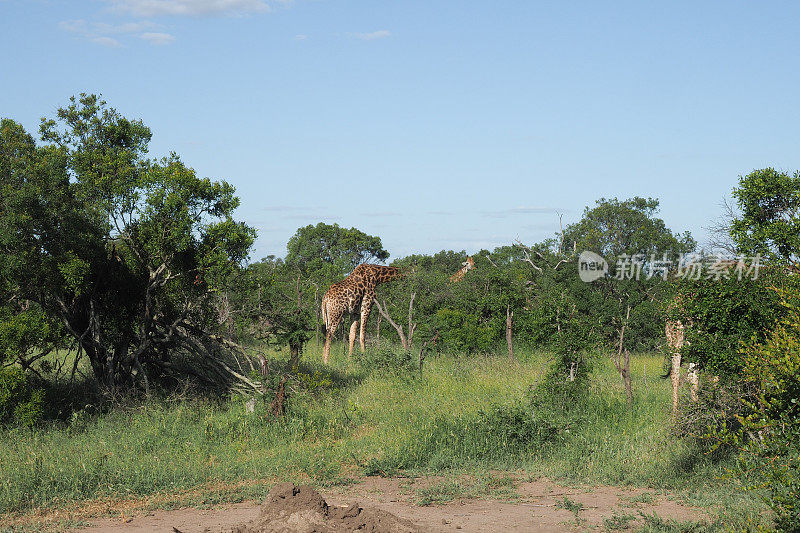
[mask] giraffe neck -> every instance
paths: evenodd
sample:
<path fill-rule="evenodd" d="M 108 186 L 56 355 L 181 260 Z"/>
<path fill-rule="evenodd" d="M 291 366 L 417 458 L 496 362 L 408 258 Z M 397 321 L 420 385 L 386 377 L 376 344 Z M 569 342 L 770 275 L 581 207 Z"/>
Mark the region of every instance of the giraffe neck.
<path fill-rule="evenodd" d="M 371 268 L 376 284 L 382 283 L 402 278 L 406 275 L 400 268 L 378 265 L 372 265 Z"/>

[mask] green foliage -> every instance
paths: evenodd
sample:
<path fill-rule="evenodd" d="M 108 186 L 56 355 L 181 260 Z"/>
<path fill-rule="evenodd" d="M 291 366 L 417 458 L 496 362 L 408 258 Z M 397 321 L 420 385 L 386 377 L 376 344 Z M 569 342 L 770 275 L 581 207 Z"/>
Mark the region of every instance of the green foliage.
<path fill-rule="evenodd" d="M 33 387 L 20 368 L 0 368 L 0 425 L 19 425 L 27 427 L 31 427 L 41 420 L 44 412 L 44 391 Z"/>
<path fill-rule="evenodd" d="M 366 262 L 385 261 L 390 255 L 383 249 L 380 238 L 368 235 L 355 228 L 345 229 L 335 224 L 331 225 L 320 222 L 316 226 L 310 225 L 298 229 L 288 242 L 286 262 L 301 269 L 306 274 L 313 273 L 322 274 L 323 278 L 329 279 L 352 271 L 357 265 Z"/>
<path fill-rule="evenodd" d="M 417 468 L 446 469 L 471 464 L 495 461 L 532 453 L 551 436 L 535 423 L 528 408 L 521 405 L 508 406 L 495 406 L 472 415 L 460 416 L 438 416 L 416 429 L 411 440 L 392 453 L 371 460 L 364 469 L 367 475 L 383 475 L 406 469 Z"/>
<path fill-rule="evenodd" d="M 575 243 L 578 250 L 591 250 L 603 256 L 613 265 L 615 256 L 641 254 L 648 258 L 652 253 L 660 258 L 666 252 L 672 259 L 678 254 L 690 252 L 695 249 L 696 243 L 689 233 L 676 234 L 667 228 L 663 220 L 654 216 L 658 211 L 659 203 L 657 199 L 636 197 L 622 201 L 615 198 L 609 199 L 601 198 L 592 209 L 586 208 L 581 221 L 566 228 L 564 234 L 564 242 L 570 244 Z"/>
<path fill-rule="evenodd" d="M 586 415 L 590 396 L 590 385 L 591 361 L 587 358 L 578 361 L 573 380 L 568 380 L 569 370 L 564 368 L 564 359 L 557 357 L 549 366 L 547 371 L 530 396 L 530 406 L 532 413 L 532 421 L 539 429 L 540 435 L 546 436 L 546 440 L 553 441 L 564 437 L 573 429 L 578 426 Z"/>
<path fill-rule="evenodd" d="M 642 518 L 644 523 L 637 531 L 644 533 L 709 533 L 717 531 L 730 531 L 722 524 L 716 523 L 708 524 L 704 522 L 690 521 L 680 521 L 660 518 L 656 513 L 647 514 L 639 512 Z"/>
<path fill-rule="evenodd" d="M 304 276 L 298 268 L 280 259 L 266 258 L 249 266 L 244 270 L 229 277 L 226 295 L 230 295 L 230 305 L 235 311 L 237 335 L 249 341 L 263 341 L 280 346 L 288 346 L 290 350 L 290 358 L 293 365 L 298 363 L 304 345 L 310 337 L 309 331 L 314 327 L 315 313 L 319 308 L 315 295 L 321 298 L 319 286 Z"/>
<path fill-rule="evenodd" d="M 793 175 L 770 168 L 756 170 L 739 179 L 739 186 L 732 191 L 741 215 L 732 221 L 730 232 L 732 239 L 740 252 L 751 255 L 759 254 L 768 260 L 776 260 L 784 262 L 795 262 L 800 252 L 800 217 L 797 212 L 800 207 L 800 172 L 796 171 Z"/>
<path fill-rule="evenodd" d="M 611 518 L 604 518 L 603 525 L 604 530 L 609 531 L 627 530 L 631 528 L 631 522 L 636 521 L 636 516 L 629 513 L 620 513 L 615 510 L 613 513 Z"/>
<path fill-rule="evenodd" d="M 753 343 L 743 350 L 744 360 L 743 379 L 757 389 L 752 399 L 746 402 L 744 415 L 740 417 L 741 428 L 724 428 L 715 434 L 740 449 L 739 464 L 740 472 L 748 478 L 750 488 L 765 492 L 768 503 L 775 514 L 776 527 L 782 531 L 797 531 L 800 527 L 800 309 L 796 302 L 787 302 L 788 314 L 771 335 L 762 343 Z"/>
<path fill-rule="evenodd" d="M 696 446 L 698 450 L 715 460 L 727 459 L 735 450 L 730 444 L 714 439 L 709 439 L 708 436 L 722 433 L 739 431 L 742 426 L 741 417 L 744 413 L 747 399 L 752 397 L 753 385 L 734 380 L 715 381 L 707 379 L 699 390 L 695 402 L 685 398 L 679 406 L 678 414 L 675 418 L 674 429 L 676 434 Z"/>
<path fill-rule="evenodd" d="M 564 496 L 563 500 L 556 500 L 555 507 L 557 509 L 564 509 L 574 514 L 576 519 L 577 520 L 581 511 L 582 511 L 586 508 L 582 503 L 573 501 L 566 496 Z"/>
<path fill-rule="evenodd" d="M 57 111 L 56 119 L 42 120 L 41 137 L 48 144 L 40 146 L 15 122 L 4 119 L 0 131 L 0 280 L 0 318 L 5 322 L 0 335 L 0 354 L 15 350 L 24 367 L 35 356 L 18 354 L 35 348 L 44 353 L 63 343 L 64 335 L 70 336 L 90 361 L 96 380 L 109 391 L 169 373 L 171 355 L 185 351 L 213 366 L 223 348 L 211 334 L 217 315 L 212 300 L 221 282 L 247 255 L 256 231 L 231 217 L 239 202 L 231 185 L 197 177 L 175 154 L 157 161 L 144 158 L 152 132 L 140 121 L 126 119 L 94 95 L 82 95 Z M 21 310 L 29 313 L 24 320 L 13 319 Z M 21 348 L 11 345 L 17 338 Z"/>
<path fill-rule="evenodd" d="M 459 309 L 443 308 L 436 311 L 435 329 L 441 332 L 442 348 L 455 353 L 471 353 L 492 351 L 500 337 L 500 329 L 498 325 L 487 322 L 482 323 L 478 315 Z"/>
<path fill-rule="evenodd" d="M 460 482 L 453 480 L 446 480 L 427 487 L 418 491 L 420 498 L 417 505 L 426 506 L 436 503 L 444 503 L 452 501 L 456 498 L 465 495 L 466 489 Z"/>
<path fill-rule="evenodd" d="M 795 290 L 799 283 L 795 276 L 789 276 L 779 268 L 763 269 L 755 280 L 745 276 L 740 280 L 735 276 L 725 279 L 677 280 L 673 282 L 674 298 L 665 300 L 665 311 L 668 317 L 691 325 L 686 331 L 686 344 L 682 350 L 686 361 L 696 363 L 706 371 L 725 379 L 738 379 L 744 364 L 740 349 L 743 343 L 764 340 L 785 314 L 786 309 L 781 303 L 781 291 Z M 681 302 L 677 306 L 670 302 Z"/>
<path fill-rule="evenodd" d="M 366 350 L 364 353 L 359 352 L 354 355 L 356 362 L 362 367 L 367 370 L 374 370 L 395 373 L 401 375 L 407 375 L 412 373 L 418 371 L 418 362 L 417 358 L 410 350 L 405 350 L 397 346 L 385 345 L 379 348 Z"/>

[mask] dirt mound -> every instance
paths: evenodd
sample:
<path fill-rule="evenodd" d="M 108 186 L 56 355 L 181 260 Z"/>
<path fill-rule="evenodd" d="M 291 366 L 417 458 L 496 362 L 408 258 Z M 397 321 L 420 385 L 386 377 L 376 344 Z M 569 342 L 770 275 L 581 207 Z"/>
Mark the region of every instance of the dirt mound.
<path fill-rule="evenodd" d="M 316 490 L 308 486 L 299 486 L 289 483 L 281 483 L 272 488 L 261 508 L 260 517 L 251 523 L 233 528 L 232 533 L 334 533 L 360 531 L 378 533 L 398 533 L 417 532 L 422 531 L 408 520 L 402 519 L 388 512 L 374 508 L 364 508 L 355 503 L 342 507 L 330 507 Z"/>

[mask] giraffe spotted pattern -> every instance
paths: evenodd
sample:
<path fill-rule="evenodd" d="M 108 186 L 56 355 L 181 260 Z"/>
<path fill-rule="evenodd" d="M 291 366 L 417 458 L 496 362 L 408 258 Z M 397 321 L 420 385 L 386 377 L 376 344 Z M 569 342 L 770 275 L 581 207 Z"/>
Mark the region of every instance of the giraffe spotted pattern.
<path fill-rule="evenodd" d="M 333 284 L 323 297 L 321 307 L 322 317 L 326 330 L 326 335 L 323 353 L 323 360 L 326 365 L 329 358 L 331 341 L 344 315 L 359 312 L 361 325 L 359 338 L 361 351 L 365 351 L 365 327 L 374 302 L 376 288 L 379 284 L 401 278 L 405 275 L 399 268 L 379 265 L 361 264 L 356 267 L 351 274 L 341 281 Z M 359 324 L 358 319 L 351 324 L 349 339 L 349 353 L 352 354 L 356 331 Z"/>

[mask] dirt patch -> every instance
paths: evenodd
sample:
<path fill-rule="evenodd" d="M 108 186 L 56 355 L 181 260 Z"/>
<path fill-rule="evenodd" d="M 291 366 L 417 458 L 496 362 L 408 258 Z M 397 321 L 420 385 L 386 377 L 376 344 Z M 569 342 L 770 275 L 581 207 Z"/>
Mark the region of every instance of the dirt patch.
<path fill-rule="evenodd" d="M 234 527 L 230 533 L 340 533 L 356 531 L 379 533 L 407 533 L 420 531 L 413 523 L 378 508 L 365 508 L 356 503 L 352 503 L 344 507 L 331 507 L 316 490 L 307 485 L 297 486 L 291 483 L 281 483 L 272 488 L 266 500 L 262 505 L 259 518 L 249 524 Z"/>
<path fill-rule="evenodd" d="M 544 478 L 532 479 L 523 473 L 495 473 L 495 479 L 510 478 L 514 481 L 500 493 L 493 490 L 490 482 L 485 490 L 472 489 L 430 505 L 421 505 L 422 496 L 442 486 L 447 487 L 453 479 L 436 476 L 411 478 L 361 478 L 357 483 L 320 490 L 319 495 L 301 490 L 274 506 L 269 501 L 216 506 L 213 510 L 188 508 L 166 511 L 134 511 L 126 508 L 122 516 L 118 507 L 109 510 L 106 518 L 94 519 L 90 528 L 77 530 L 83 533 L 134 533 L 155 532 L 174 533 L 173 527 L 184 533 L 215 533 L 276 531 L 276 529 L 255 529 L 268 516 L 276 517 L 275 509 L 285 512 L 284 521 L 294 514 L 287 511 L 309 510 L 306 531 L 341 531 L 324 528 L 352 513 L 349 523 L 366 522 L 373 512 L 381 511 L 400 520 L 400 525 L 411 524 L 405 531 L 428 531 L 454 533 L 514 532 L 574 532 L 588 529 L 620 531 L 634 530 L 643 524 L 644 516 L 656 515 L 665 520 L 678 522 L 709 521 L 708 511 L 685 505 L 668 492 L 650 489 L 603 486 L 566 486 Z M 458 479 L 465 488 L 476 482 L 473 478 Z M 286 489 L 273 488 L 269 495 L 287 494 Z M 358 525 L 346 526 L 348 531 L 358 530 Z M 352 508 L 352 501 L 360 502 L 356 509 Z M 372 523 L 382 523 L 379 519 L 370 519 Z M 327 517 L 323 511 L 327 505 Z"/>

